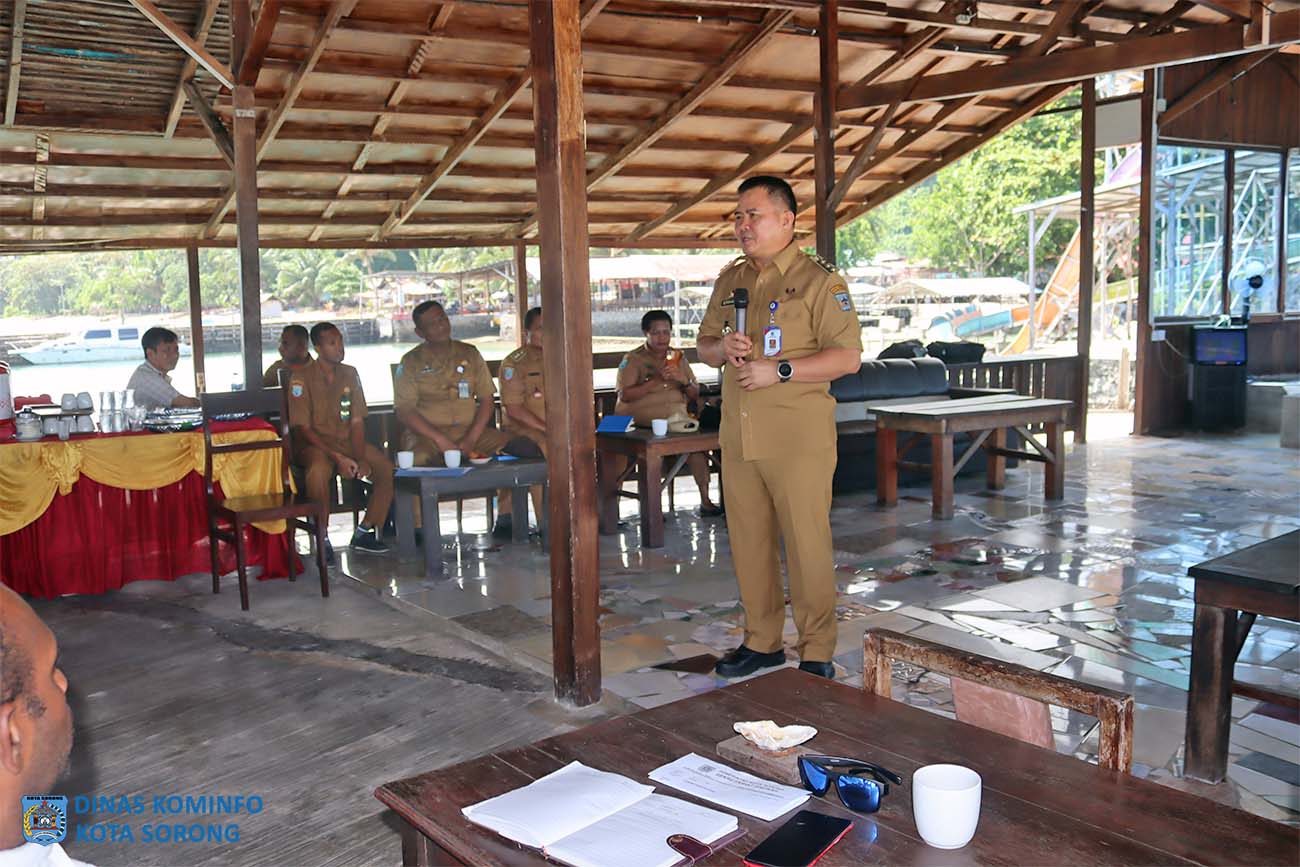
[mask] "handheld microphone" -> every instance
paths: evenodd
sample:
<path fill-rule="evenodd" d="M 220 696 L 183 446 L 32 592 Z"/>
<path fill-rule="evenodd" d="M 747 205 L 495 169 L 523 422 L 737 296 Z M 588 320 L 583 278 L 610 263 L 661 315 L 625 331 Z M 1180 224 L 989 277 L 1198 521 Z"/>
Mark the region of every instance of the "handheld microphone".
<path fill-rule="evenodd" d="M 746 334 L 746 327 L 747 309 L 749 301 L 749 294 L 747 288 L 736 288 L 733 290 L 732 303 L 736 312 L 736 331 L 742 334 Z"/>

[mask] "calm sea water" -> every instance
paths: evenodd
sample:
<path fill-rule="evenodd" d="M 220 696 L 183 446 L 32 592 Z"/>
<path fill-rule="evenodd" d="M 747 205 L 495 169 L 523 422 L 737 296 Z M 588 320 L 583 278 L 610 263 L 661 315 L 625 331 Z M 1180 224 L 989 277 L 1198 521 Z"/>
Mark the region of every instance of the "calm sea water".
<path fill-rule="evenodd" d="M 97 402 L 101 391 L 123 389 L 140 361 L 75 364 L 14 366 L 11 372 L 11 390 L 14 397 L 48 393 L 56 402 L 64 392 L 89 391 Z M 345 362 L 357 368 L 368 400 L 374 403 L 386 403 L 392 400 L 390 365 L 398 362 L 411 344 L 385 343 L 347 347 Z M 208 353 L 204 359 L 209 391 L 229 390 L 235 383 L 242 383 L 242 360 L 239 353 Z M 172 375 L 172 381 L 181 392 L 191 395 L 195 392 L 192 357 L 182 357 Z M 484 344 L 480 349 L 486 359 L 501 358 L 514 348 L 503 344 Z M 594 371 L 594 383 L 597 388 L 613 388 L 616 370 Z M 694 366 L 697 377 L 705 381 L 714 381 L 708 367 Z M 268 367 L 279 355 L 273 350 L 264 352 L 262 368 Z"/>

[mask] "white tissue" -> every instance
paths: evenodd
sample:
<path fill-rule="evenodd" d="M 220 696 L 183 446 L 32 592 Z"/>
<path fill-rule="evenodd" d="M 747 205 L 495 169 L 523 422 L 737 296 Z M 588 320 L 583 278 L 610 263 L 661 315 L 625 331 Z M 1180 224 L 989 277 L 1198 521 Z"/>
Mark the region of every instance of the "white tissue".
<path fill-rule="evenodd" d="M 760 748 L 769 751 L 788 749 L 808 741 L 817 734 L 817 729 L 811 726 L 801 725 L 778 726 L 771 720 L 736 722 L 733 727 L 735 731 Z"/>

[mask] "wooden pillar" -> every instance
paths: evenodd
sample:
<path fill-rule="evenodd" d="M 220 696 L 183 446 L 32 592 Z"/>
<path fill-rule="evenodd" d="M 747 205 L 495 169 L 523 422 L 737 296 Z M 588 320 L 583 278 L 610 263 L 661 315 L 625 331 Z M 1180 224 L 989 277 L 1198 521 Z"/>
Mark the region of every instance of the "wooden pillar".
<path fill-rule="evenodd" d="M 582 66 L 578 0 L 528 0 L 533 88 L 542 305 L 544 310 L 545 380 L 548 427 L 549 510 L 554 680 L 557 698 L 583 706 L 600 699 L 599 560 L 595 467 L 595 440 L 591 414 L 593 386 L 586 187 L 585 125 L 582 92 Z"/>
<path fill-rule="evenodd" d="M 823 0 L 818 31 L 819 41 L 820 78 L 814 105 L 815 191 L 816 247 L 819 255 L 833 264 L 836 260 L 835 232 L 836 228 L 835 208 L 829 201 L 835 182 L 835 147 L 836 113 L 835 95 L 838 87 L 838 0 Z"/>
<path fill-rule="evenodd" d="M 1077 354 L 1079 358 L 1079 380 L 1076 400 L 1075 443 L 1086 442 L 1095 276 L 1095 213 L 1094 206 L 1096 131 L 1096 81 L 1090 77 L 1082 82 L 1080 174 L 1080 225 Z"/>
<path fill-rule="evenodd" d="M 517 345 L 522 346 L 525 340 L 524 323 L 529 304 L 526 246 L 523 242 L 518 242 L 515 246 L 515 285 Z"/>
<path fill-rule="evenodd" d="M 188 276 L 188 291 L 194 373 L 196 395 L 204 393 L 206 389 L 204 341 L 202 326 L 202 307 L 199 254 L 197 246 L 186 247 L 186 253 Z"/>
<path fill-rule="evenodd" d="M 1141 174 L 1138 225 L 1138 241 L 1139 259 L 1136 310 L 1137 329 L 1136 350 L 1137 354 L 1134 403 L 1134 434 L 1144 435 L 1150 432 L 1152 424 L 1148 416 L 1156 401 L 1153 390 L 1161 386 L 1152 358 L 1151 334 L 1152 330 L 1151 311 L 1154 227 L 1153 213 L 1155 149 L 1157 145 L 1155 108 L 1157 73 L 1148 69 L 1144 74 L 1144 86 L 1141 104 Z"/>
<path fill-rule="evenodd" d="M 256 114 L 253 87 L 237 86 L 234 91 L 235 199 L 241 306 L 241 348 L 243 360 L 243 376 L 245 388 L 251 390 L 260 389 L 262 380 L 262 335 L 260 303 L 260 279 L 257 176 L 257 141 Z"/>

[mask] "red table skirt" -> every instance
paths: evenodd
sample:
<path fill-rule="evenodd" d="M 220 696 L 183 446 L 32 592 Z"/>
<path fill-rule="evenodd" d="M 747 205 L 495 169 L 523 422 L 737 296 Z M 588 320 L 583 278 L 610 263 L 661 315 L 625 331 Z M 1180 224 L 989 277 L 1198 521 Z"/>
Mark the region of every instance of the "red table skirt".
<path fill-rule="evenodd" d="M 132 491 L 103 485 L 83 475 L 66 496 L 56 494 L 48 509 L 36 521 L 13 533 L 0 536 L 0 580 L 20 593 L 48 599 L 66 594 L 95 594 L 117 589 L 134 580 L 172 580 L 191 573 L 210 573 L 206 498 L 202 474 L 192 472 L 175 484 L 149 491 Z M 287 577 L 285 537 L 247 528 L 245 537 L 248 566 L 263 566 L 261 579 Z M 218 559 L 224 574 L 236 569 L 234 546 L 221 542 Z"/>

